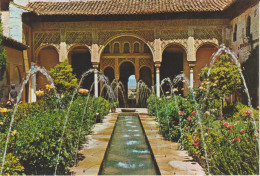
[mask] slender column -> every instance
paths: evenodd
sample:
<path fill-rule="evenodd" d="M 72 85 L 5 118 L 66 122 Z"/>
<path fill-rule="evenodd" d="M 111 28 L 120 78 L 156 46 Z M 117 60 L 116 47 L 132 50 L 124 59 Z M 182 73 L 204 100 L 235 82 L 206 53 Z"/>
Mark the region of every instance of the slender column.
<path fill-rule="evenodd" d="M 33 103 L 31 102 L 36 102 L 36 74 L 32 74 L 31 77 L 31 98 L 30 102 Z M 32 61 L 31 64 L 31 68 L 34 68 L 35 65 Z"/>
<path fill-rule="evenodd" d="M 59 58 L 59 62 L 64 62 L 67 58 L 68 57 L 67 54 L 67 46 L 65 42 L 61 42 L 60 45 Z"/>
<path fill-rule="evenodd" d="M 94 73 L 94 93 L 95 97 L 98 97 L 98 64 L 95 64 L 94 66 L 93 64 L 94 70 L 95 68 Z"/>
<path fill-rule="evenodd" d="M 159 62 L 155 64 L 156 70 L 156 93 L 157 97 L 160 97 L 160 68 L 161 64 Z"/>
<path fill-rule="evenodd" d="M 193 88 L 194 84 L 193 83 L 194 79 L 193 68 L 195 65 L 196 64 L 189 64 L 190 70 L 190 88 Z"/>

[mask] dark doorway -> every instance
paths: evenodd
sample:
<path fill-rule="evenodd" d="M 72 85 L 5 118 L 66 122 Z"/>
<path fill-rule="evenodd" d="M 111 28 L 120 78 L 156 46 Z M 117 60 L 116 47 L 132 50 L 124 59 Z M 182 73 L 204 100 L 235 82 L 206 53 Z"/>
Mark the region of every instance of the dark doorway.
<path fill-rule="evenodd" d="M 135 75 L 135 70 L 134 65 L 130 62 L 125 62 L 120 65 L 120 79 L 119 79 L 123 84 L 126 91 L 125 96 L 125 97 L 127 100 L 128 105 L 130 104 L 132 105 L 127 107 L 132 107 L 133 103 L 134 104 L 133 102 L 129 102 L 128 97 L 128 82 L 129 78 L 131 75 Z M 122 108 L 123 103 L 121 99 L 121 103 L 119 98 L 119 103 Z"/>
<path fill-rule="evenodd" d="M 76 51 L 78 50 L 74 51 L 73 52 L 71 55 L 71 63 L 73 70 L 73 71 L 78 79 L 79 81 L 81 78 L 83 73 L 88 70 L 92 68 L 93 68 L 92 65 L 91 60 L 91 56 L 89 51 Z M 91 87 L 94 81 L 94 74 L 92 73 L 86 77 L 82 83 L 81 87 L 90 90 Z M 92 91 L 93 93 L 93 90 Z"/>
<path fill-rule="evenodd" d="M 142 80 L 150 89 L 152 85 L 152 76 L 151 69 L 147 67 L 142 67 L 140 70 L 140 80 Z"/>
<path fill-rule="evenodd" d="M 114 73 L 114 69 L 111 67 L 107 67 L 104 71 L 104 75 L 108 78 L 110 84 L 115 78 Z"/>
<path fill-rule="evenodd" d="M 164 52 L 163 52 L 161 68 L 160 69 L 160 79 L 161 81 L 165 78 L 169 77 L 171 81 L 179 74 L 182 73 L 183 69 L 183 52 L 181 51 L 182 49 L 177 46 L 178 47 L 172 46 L 167 48 L 166 48 Z M 166 85 L 163 85 L 162 89 L 164 92 L 170 90 L 170 88 L 169 84 L 165 84 Z M 178 87 L 182 87 L 182 85 L 177 85 Z"/>

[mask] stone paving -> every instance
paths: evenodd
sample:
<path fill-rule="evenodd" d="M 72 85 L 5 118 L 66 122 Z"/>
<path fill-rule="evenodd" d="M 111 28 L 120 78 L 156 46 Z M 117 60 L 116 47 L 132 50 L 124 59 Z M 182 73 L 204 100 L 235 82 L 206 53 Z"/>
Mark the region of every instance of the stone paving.
<path fill-rule="evenodd" d="M 136 113 L 140 115 L 140 118 L 148 139 L 159 168 L 162 175 L 205 175 L 204 171 L 198 163 L 193 161 L 192 157 L 188 156 L 187 151 L 181 151 L 176 149 L 179 144 L 164 140 L 162 136 L 159 133 L 159 131 L 155 117 L 147 115 L 147 109 L 143 108 L 138 108 Z M 71 168 L 72 174 L 77 175 L 98 175 L 99 169 L 102 163 L 108 143 L 110 139 L 118 114 L 121 113 L 121 109 L 117 108 L 116 113 L 111 113 L 107 116 L 105 118 L 102 123 L 95 124 L 92 134 L 88 135 L 88 142 L 84 145 L 82 149 L 79 153 L 83 155 L 84 159 L 80 161 L 76 167 Z"/>

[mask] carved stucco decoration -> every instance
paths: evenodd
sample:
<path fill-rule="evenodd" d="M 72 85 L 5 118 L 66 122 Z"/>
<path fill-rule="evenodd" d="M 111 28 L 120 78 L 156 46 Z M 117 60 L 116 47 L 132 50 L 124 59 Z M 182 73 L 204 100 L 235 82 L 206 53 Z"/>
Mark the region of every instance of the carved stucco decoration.
<path fill-rule="evenodd" d="M 150 68 L 153 73 L 154 69 L 154 65 L 152 59 L 142 58 L 140 58 L 139 61 L 139 69 L 141 69 L 141 68 L 146 66 L 146 67 Z M 139 71 L 140 73 L 140 70 Z"/>
<path fill-rule="evenodd" d="M 66 32 L 66 43 L 69 44 L 82 44 L 91 45 L 92 41 L 92 33 L 90 32 Z"/>
<path fill-rule="evenodd" d="M 100 63 L 100 68 L 103 72 L 107 67 L 112 67 L 115 71 L 115 59 L 111 58 L 103 58 L 101 62 Z"/>
<path fill-rule="evenodd" d="M 173 40 L 163 40 L 161 44 L 161 48 L 162 54 L 166 47 L 168 47 L 170 45 L 178 45 L 184 49 L 187 54 L 187 47 L 188 47 L 187 43 L 187 39 L 177 39 Z"/>
<path fill-rule="evenodd" d="M 34 33 L 33 36 L 33 47 L 35 52 L 39 47 L 43 45 L 54 44 L 59 44 L 61 40 L 60 37 L 60 32 L 42 32 L 38 33 Z"/>
<path fill-rule="evenodd" d="M 128 61 L 129 62 L 131 62 L 134 66 L 135 64 L 136 59 L 134 58 L 124 58 L 126 59 L 122 58 L 119 58 L 118 61 L 118 66 L 120 67 L 121 64 Z"/>
<path fill-rule="evenodd" d="M 177 29 L 175 30 L 172 29 L 168 30 L 161 30 L 160 35 L 161 40 L 167 40 L 182 39 L 187 39 L 188 37 L 188 30 L 186 29 Z"/>
<path fill-rule="evenodd" d="M 147 30 L 143 31 L 141 30 L 138 30 L 134 31 L 104 31 L 98 32 L 98 41 L 99 45 L 101 45 L 108 41 L 108 40 L 114 36 L 128 36 L 132 34 L 135 36 L 139 36 L 143 38 L 148 41 L 153 41 L 154 39 L 154 31 L 152 30 Z"/>
<path fill-rule="evenodd" d="M 205 44 L 209 44 L 213 45 L 217 47 L 219 46 L 219 41 L 217 39 L 213 38 L 214 39 L 206 39 L 198 40 L 200 39 L 195 39 L 195 44 L 194 42 L 195 48 L 196 53 L 197 51 L 201 46 Z"/>
<path fill-rule="evenodd" d="M 203 29 L 194 29 L 194 39 L 217 39 L 219 42 L 220 44 L 222 41 L 222 29 L 220 28 L 205 28 Z"/>

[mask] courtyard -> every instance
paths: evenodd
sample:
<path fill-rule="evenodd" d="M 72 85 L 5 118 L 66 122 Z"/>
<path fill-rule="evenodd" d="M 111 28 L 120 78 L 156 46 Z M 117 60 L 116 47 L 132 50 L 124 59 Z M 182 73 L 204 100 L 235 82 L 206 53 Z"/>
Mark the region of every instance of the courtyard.
<path fill-rule="evenodd" d="M 0 30 L 0 175 L 178 175 L 259 175 L 259 28 L 259 2 L 255 0 L 190 0 L 137 1 L 131 0 L 90 0 L 54 0 L 27 0 L 22 2 L 18 0 L 4 0 L 0 2 L 2 28 Z"/>

